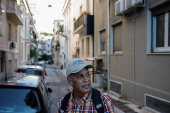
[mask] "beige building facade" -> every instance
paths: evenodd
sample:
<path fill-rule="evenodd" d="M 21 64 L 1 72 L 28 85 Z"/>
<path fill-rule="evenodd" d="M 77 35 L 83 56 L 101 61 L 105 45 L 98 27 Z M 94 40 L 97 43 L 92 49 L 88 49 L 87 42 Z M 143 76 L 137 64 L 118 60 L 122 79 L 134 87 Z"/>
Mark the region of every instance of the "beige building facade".
<path fill-rule="evenodd" d="M 76 38 L 75 49 L 76 47 L 76 57 L 77 57 L 83 60 L 88 64 L 93 64 L 93 62 L 91 61 L 86 61 L 86 59 L 93 57 L 93 17 L 94 19 L 93 12 L 93 1 L 91 0 L 74 0 L 73 3 L 73 19 L 74 23 L 73 24 L 74 28 L 73 32 L 74 36 L 73 38 Z M 91 33 L 87 33 L 87 28 L 88 30 L 89 25 L 92 25 L 89 30 L 91 31 Z M 89 19 L 91 23 L 86 23 Z M 89 15 L 90 19 L 88 17 Z"/>
<path fill-rule="evenodd" d="M 0 42 L 0 74 L 0 78 L 4 78 L 6 72 L 6 75 L 13 72 L 17 67 L 19 64 L 19 26 L 17 25 L 23 25 L 23 19 L 22 19 L 18 2 L 14 0 L 2 0 L 0 1 L 1 7 L 1 13 L 0 18 L 1 18 L 0 22 L 1 26 L 0 33 L 1 31 Z"/>
<path fill-rule="evenodd" d="M 169 57 L 170 53 L 170 48 L 169 28 L 170 22 L 169 18 L 170 14 L 169 13 L 170 9 L 169 7 L 170 3 L 169 0 L 144 0 L 140 0 L 133 4 L 131 1 L 131 3 L 127 0 L 96 0 L 94 5 L 95 25 L 95 56 L 103 57 L 102 58 L 103 69 L 107 69 L 107 74 L 104 75 L 108 78 L 108 90 L 117 96 L 121 96 L 126 99 L 142 107 L 147 107 L 147 108 L 161 112 L 168 112 L 170 103 L 170 81 L 169 73 L 170 59 Z M 125 1 L 124 9 L 120 9 L 120 3 L 124 4 Z M 96 62 L 95 66 L 99 67 L 98 66 L 99 62 Z"/>
<path fill-rule="evenodd" d="M 30 25 L 30 19 L 32 15 L 31 14 L 28 4 L 26 0 L 1 0 L 0 2 L 1 6 L 0 25 L 0 78 L 4 79 L 3 78 L 9 75 L 15 71 L 19 65 L 29 63 L 30 51 L 30 44 L 32 44 L 32 41 L 31 36 L 35 35 L 36 34 L 31 34 Z"/>

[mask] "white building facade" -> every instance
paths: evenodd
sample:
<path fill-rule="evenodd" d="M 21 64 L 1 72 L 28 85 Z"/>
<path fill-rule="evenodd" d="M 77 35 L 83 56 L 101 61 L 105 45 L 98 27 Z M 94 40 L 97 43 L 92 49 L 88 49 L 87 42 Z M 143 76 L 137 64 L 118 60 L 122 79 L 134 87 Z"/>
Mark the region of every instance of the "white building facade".
<path fill-rule="evenodd" d="M 77 38 L 74 38 L 75 35 L 73 35 L 74 28 L 73 24 L 74 25 L 73 10 L 73 6 L 74 0 L 66 0 L 64 5 L 63 7 L 64 23 L 64 29 L 63 36 L 67 37 L 66 38 L 66 43 L 68 52 L 67 59 L 67 64 L 71 59 L 76 57 L 76 48 L 75 50 Z"/>

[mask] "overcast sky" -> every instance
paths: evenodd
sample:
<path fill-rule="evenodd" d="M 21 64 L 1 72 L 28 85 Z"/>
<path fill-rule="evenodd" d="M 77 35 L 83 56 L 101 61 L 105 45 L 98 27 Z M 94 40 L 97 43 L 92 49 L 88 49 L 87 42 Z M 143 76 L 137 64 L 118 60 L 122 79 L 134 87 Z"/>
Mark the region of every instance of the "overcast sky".
<path fill-rule="evenodd" d="M 38 11 L 40 15 L 38 16 L 37 21 L 38 26 L 37 30 L 45 32 L 52 33 L 53 31 L 53 24 L 54 20 L 58 19 L 62 19 L 62 10 L 65 0 L 28 0 L 29 3 L 33 3 L 37 4 L 37 11 Z M 53 6 L 52 7 L 48 7 L 49 4 Z"/>

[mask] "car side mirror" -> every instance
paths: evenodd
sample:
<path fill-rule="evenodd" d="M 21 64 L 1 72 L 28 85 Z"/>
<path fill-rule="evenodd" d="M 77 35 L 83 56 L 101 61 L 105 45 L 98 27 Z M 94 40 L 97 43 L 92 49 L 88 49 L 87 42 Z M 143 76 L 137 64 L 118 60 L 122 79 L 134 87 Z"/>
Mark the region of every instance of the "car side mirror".
<path fill-rule="evenodd" d="M 48 92 L 52 93 L 52 89 L 48 87 Z"/>

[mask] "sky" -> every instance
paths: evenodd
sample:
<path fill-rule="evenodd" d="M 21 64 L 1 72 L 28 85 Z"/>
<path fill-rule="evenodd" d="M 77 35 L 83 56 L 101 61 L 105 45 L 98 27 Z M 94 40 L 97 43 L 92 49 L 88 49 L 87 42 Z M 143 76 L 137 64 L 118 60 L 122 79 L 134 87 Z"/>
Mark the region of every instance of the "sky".
<path fill-rule="evenodd" d="M 36 20 L 38 27 L 37 25 L 37 30 L 40 31 L 51 33 L 53 33 L 53 24 L 54 20 L 58 19 L 62 19 L 63 18 L 62 15 L 62 10 L 65 0 L 28 0 L 29 3 L 35 3 L 37 6 L 37 12 L 40 14 L 37 16 L 37 20 Z M 48 7 L 49 4 L 53 6 L 52 7 Z"/>

